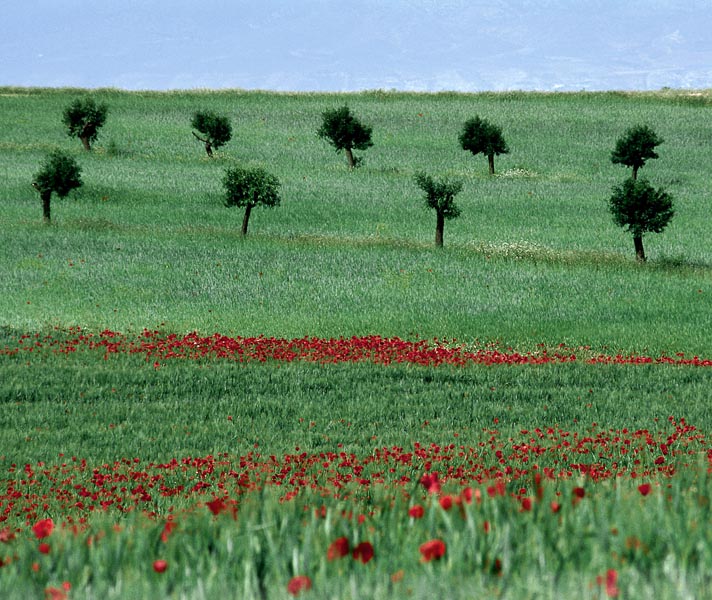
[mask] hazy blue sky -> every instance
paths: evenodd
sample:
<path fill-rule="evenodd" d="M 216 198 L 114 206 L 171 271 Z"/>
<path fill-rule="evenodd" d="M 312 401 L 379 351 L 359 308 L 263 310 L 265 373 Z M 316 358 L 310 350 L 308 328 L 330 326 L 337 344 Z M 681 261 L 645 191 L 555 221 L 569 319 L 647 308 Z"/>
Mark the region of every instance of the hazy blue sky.
<path fill-rule="evenodd" d="M 133 89 L 232 88 L 284 90 L 355 90 L 379 88 L 422 91 L 651 89 L 712 87 L 712 0 L 160 0 L 0 0 L 0 85 L 114 87 Z"/>

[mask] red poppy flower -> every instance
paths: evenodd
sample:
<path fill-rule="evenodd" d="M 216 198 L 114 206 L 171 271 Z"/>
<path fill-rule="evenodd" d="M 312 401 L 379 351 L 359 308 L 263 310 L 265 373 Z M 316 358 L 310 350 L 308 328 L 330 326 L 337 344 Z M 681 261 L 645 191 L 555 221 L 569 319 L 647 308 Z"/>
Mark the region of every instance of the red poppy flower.
<path fill-rule="evenodd" d="M 429 562 L 433 560 L 438 560 L 443 557 L 446 551 L 446 546 L 444 542 L 438 539 L 434 539 L 422 544 L 419 549 L 421 556 L 421 560 L 424 562 Z"/>
<path fill-rule="evenodd" d="M 409 510 L 409 516 L 416 519 L 422 518 L 424 515 L 424 508 L 420 505 L 413 505 Z"/>
<path fill-rule="evenodd" d="M 558 502 L 554 501 L 553 501 L 550 503 L 550 507 L 553 513 L 558 513 L 561 507 L 561 506 Z"/>
<path fill-rule="evenodd" d="M 48 587 L 44 589 L 45 600 L 67 600 L 68 596 L 66 591 L 64 590 L 53 587 Z"/>
<path fill-rule="evenodd" d="M 213 515 L 218 515 L 225 510 L 226 510 L 227 506 L 222 498 L 216 498 L 211 501 L 207 502 L 206 505 L 209 509 Z"/>
<path fill-rule="evenodd" d="M 1 530 L 0 531 L 0 542 L 7 543 L 15 539 L 15 535 L 8 525 Z"/>
<path fill-rule="evenodd" d="M 158 573 L 162 573 L 166 571 L 168 564 L 166 560 L 160 559 L 158 559 L 153 562 L 153 570 Z"/>
<path fill-rule="evenodd" d="M 327 554 L 327 560 L 331 561 L 342 558 L 348 555 L 350 551 L 348 538 L 344 537 L 341 537 L 332 542 L 328 549 Z"/>
<path fill-rule="evenodd" d="M 177 522 L 170 520 L 165 522 L 164 528 L 161 534 L 161 540 L 166 543 L 173 530 L 177 528 Z"/>
<path fill-rule="evenodd" d="M 37 539 L 42 539 L 50 536 L 54 528 L 54 521 L 50 518 L 37 521 L 34 526 L 33 524 L 32 530 Z"/>
<path fill-rule="evenodd" d="M 616 569 L 609 569 L 606 574 L 606 593 L 608 597 L 613 598 L 617 597 L 619 593 L 619 589 L 617 586 L 617 579 L 618 575 Z"/>
<path fill-rule="evenodd" d="M 530 497 L 526 497 L 521 499 L 521 510 L 527 512 L 525 511 L 530 511 L 532 508 L 532 500 Z"/>
<path fill-rule="evenodd" d="M 421 485 L 423 485 L 429 493 L 437 493 L 441 490 L 441 486 L 438 475 L 437 473 L 427 473 L 422 476 L 420 481 Z"/>
<path fill-rule="evenodd" d="M 51 550 L 51 549 L 50 545 L 44 542 L 40 543 L 38 548 L 40 553 L 45 554 L 49 554 Z"/>
<path fill-rule="evenodd" d="M 440 496 L 439 503 L 440 505 L 443 509 L 447 511 L 448 510 L 452 507 L 453 501 L 452 497 L 450 495 L 446 495 L 441 497 Z"/>
<path fill-rule="evenodd" d="M 352 555 L 355 560 L 360 560 L 364 564 L 368 563 L 372 559 L 374 555 L 374 551 L 373 547 L 371 543 L 366 541 L 358 544 L 354 549 Z"/>
<path fill-rule="evenodd" d="M 638 491 L 639 491 L 641 495 L 646 496 L 650 493 L 651 489 L 651 484 L 649 483 L 645 483 L 638 486 Z"/>
<path fill-rule="evenodd" d="M 299 595 L 302 591 L 306 591 L 312 589 L 312 584 L 311 580 L 308 576 L 304 575 L 296 575 L 290 580 L 287 585 L 287 590 L 290 595 L 295 596 Z"/>
<path fill-rule="evenodd" d="M 585 492 L 584 488 L 580 487 L 576 487 L 573 489 L 573 493 L 576 498 L 581 499 L 585 497 Z"/>

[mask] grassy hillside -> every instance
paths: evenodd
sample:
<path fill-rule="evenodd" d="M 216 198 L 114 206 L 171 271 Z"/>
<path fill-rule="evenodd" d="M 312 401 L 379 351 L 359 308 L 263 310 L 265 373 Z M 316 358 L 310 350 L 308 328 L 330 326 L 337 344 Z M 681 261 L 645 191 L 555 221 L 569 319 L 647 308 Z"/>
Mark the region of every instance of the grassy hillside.
<path fill-rule="evenodd" d="M 3 247 L 0 268 L 0 324 L 29 331 L 56 324 L 125 330 L 163 325 L 168 330 L 292 336 L 369 334 L 493 340 L 520 347 L 563 342 L 638 351 L 712 354 L 712 344 L 705 332 L 712 303 L 712 229 L 707 165 L 712 164 L 711 96 L 669 91 L 653 94 L 410 94 L 375 92 L 352 95 L 273 94 L 250 92 L 131 93 L 109 90 L 93 93 L 111 109 L 93 154 L 84 153 L 78 140 L 67 138 L 60 121 L 63 108 L 84 90 L 0 89 L 0 147 Z M 610 150 L 626 127 L 647 122 L 666 140 L 640 174 L 674 194 L 677 214 L 664 234 L 646 236 L 649 265 L 635 265 L 631 237 L 613 224 L 605 204 L 612 188 L 629 174 L 609 161 Z M 239 239 L 240 210 L 224 208 L 220 181 L 225 168 L 235 163 L 263 165 L 282 181 L 283 205 L 275 210 L 254 210 L 247 240 Z M 70 151 L 82 165 L 85 186 L 65 200 L 53 200 L 54 225 L 43 227 L 39 199 L 29 184 L 46 151 L 57 146 Z M 365 166 L 349 173 L 344 159 L 316 136 L 322 110 L 346 103 L 374 129 L 374 147 L 363 153 Z M 444 252 L 433 249 L 435 215 L 425 208 L 412 174 L 418 170 L 463 179 L 462 218 L 446 223 Z M 485 158 L 462 151 L 456 139 L 463 121 L 476 113 L 501 125 L 512 153 L 496 158 L 498 177 L 488 177 Z M 234 139 L 211 161 L 190 134 L 189 118 L 196 109 L 211 109 L 232 117 Z"/>

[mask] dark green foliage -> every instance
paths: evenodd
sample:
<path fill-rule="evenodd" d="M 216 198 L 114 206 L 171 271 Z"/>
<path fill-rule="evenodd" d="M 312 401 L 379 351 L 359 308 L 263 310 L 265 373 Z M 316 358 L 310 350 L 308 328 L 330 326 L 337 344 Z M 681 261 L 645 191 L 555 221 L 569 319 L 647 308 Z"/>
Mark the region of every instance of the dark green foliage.
<path fill-rule="evenodd" d="M 637 175 L 638 169 L 642 167 L 648 159 L 654 159 L 659 157 L 655 151 L 655 147 L 664 141 L 649 127 L 645 125 L 640 125 L 629 128 L 622 137 L 617 140 L 615 148 L 612 152 L 611 157 L 612 164 L 621 164 L 633 168 L 633 179 L 637 179 Z"/>
<path fill-rule="evenodd" d="M 417 184 L 426 194 L 426 206 L 436 211 L 437 218 L 436 225 L 436 237 L 435 242 L 437 246 L 443 246 L 443 240 L 444 220 L 456 218 L 460 216 L 460 209 L 454 204 L 454 198 L 462 189 L 462 183 L 458 181 L 436 180 L 422 172 L 415 174 L 415 180 Z"/>
<path fill-rule="evenodd" d="M 60 150 L 56 150 L 49 154 L 39 172 L 35 174 L 32 184 L 40 193 L 43 203 L 43 213 L 45 222 L 50 222 L 50 202 L 52 193 L 56 193 L 59 197 L 64 198 L 74 189 L 82 185 L 80 173 L 81 169 L 74 159 Z"/>
<path fill-rule="evenodd" d="M 65 197 L 74 189 L 82 185 L 80 174 L 81 170 L 78 164 L 72 157 L 60 150 L 55 150 L 48 155 L 40 171 L 34 175 L 33 186 L 41 192 L 54 192 L 60 197 Z"/>
<path fill-rule="evenodd" d="M 613 187 L 613 193 L 609 201 L 609 207 L 615 223 L 633 233 L 637 257 L 641 260 L 645 261 L 645 256 L 642 243 L 643 234 L 648 232 L 661 233 L 674 215 L 672 196 L 662 189 L 655 190 L 645 179 L 638 180 L 630 178 L 621 185 Z"/>
<path fill-rule="evenodd" d="M 317 133 L 320 138 L 325 139 L 334 146 L 337 152 L 343 150 L 346 154 L 349 167 L 353 168 L 358 162 L 353 156 L 352 149 L 365 150 L 373 145 L 371 138 L 372 128 L 361 123 L 350 111 L 349 107 L 345 105 L 337 109 L 327 110 L 322 113 L 322 124 Z"/>
<path fill-rule="evenodd" d="M 202 134 L 202 137 L 193 132 L 193 135 L 199 140 L 205 144 L 205 148 L 208 156 L 212 156 L 212 152 L 213 148 L 218 148 L 226 144 L 232 138 L 232 128 L 228 117 L 221 116 L 211 111 L 199 111 L 194 113 L 191 122 L 192 127 Z"/>
<path fill-rule="evenodd" d="M 507 154 L 509 150 L 502 134 L 501 128 L 477 116 L 465 122 L 463 129 L 459 137 L 460 144 L 464 150 L 470 151 L 474 155 L 481 153 L 488 157 L 488 161 L 490 174 L 494 174 L 494 155 Z"/>
<path fill-rule="evenodd" d="M 227 170 L 223 179 L 223 184 L 226 191 L 226 207 L 245 207 L 245 214 L 242 227 L 242 234 L 246 236 L 251 209 L 256 206 L 274 207 L 280 204 L 279 190 L 280 184 L 277 178 L 260 167 L 252 168 L 234 167 Z"/>
<path fill-rule="evenodd" d="M 104 124 L 106 120 L 108 112 L 108 108 L 106 104 L 98 104 L 90 97 L 75 100 L 64 110 L 63 117 L 63 123 L 67 128 L 69 137 L 78 137 L 87 151 L 91 150 L 91 145 L 96 139 L 98 135 L 98 131 Z"/>

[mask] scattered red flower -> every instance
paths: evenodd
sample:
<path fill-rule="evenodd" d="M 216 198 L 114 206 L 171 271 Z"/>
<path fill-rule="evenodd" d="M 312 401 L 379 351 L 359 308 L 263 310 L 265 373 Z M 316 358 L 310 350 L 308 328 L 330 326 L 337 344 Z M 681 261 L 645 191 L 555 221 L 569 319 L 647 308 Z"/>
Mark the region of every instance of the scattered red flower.
<path fill-rule="evenodd" d="M 374 550 L 372 544 L 367 541 L 358 544 L 353 550 L 352 555 L 354 560 L 360 560 L 364 564 L 368 563 L 372 559 L 374 555 Z"/>
<path fill-rule="evenodd" d="M 161 534 L 161 540 L 165 543 L 167 542 L 169 537 L 173 531 L 177 528 L 177 523 L 171 520 L 167 520 L 165 524 L 163 530 Z"/>
<path fill-rule="evenodd" d="M 441 489 L 441 486 L 438 475 L 437 473 L 425 473 L 421 478 L 420 482 L 425 488 L 428 492 L 432 494 L 439 493 Z"/>
<path fill-rule="evenodd" d="M 9 526 L 5 526 L 0 532 L 0 542 L 7 543 L 15 539 L 15 533 L 11 530 Z"/>
<path fill-rule="evenodd" d="M 51 549 L 50 545 L 44 542 L 41 542 L 38 547 L 39 552 L 43 554 L 49 554 L 51 550 Z"/>
<path fill-rule="evenodd" d="M 342 558 L 348 555 L 350 551 L 350 547 L 348 539 L 345 537 L 340 537 L 332 542 L 327 551 L 327 560 L 331 561 Z"/>
<path fill-rule="evenodd" d="M 210 511 L 214 515 L 218 515 L 227 509 L 227 506 L 222 498 L 216 498 L 211 501 L 207 502 L 206 505 Z"/>
<path fill-rule="evenodd" d="M 449 495 L 444 495 L 446 496 L 441 496 L 439 499 L 439 503 L 441 507 L 442 508 L 447 511 L 448 509 L 449 511 L 453 504 L 453 498 Z"/>
<path fill-rule="evenodd" d="M 168 566 L 168 564 L 166 560 L 162 559 L 158 559 L 153 562 L 153 570 L 157 573 L 161 573 L 165 572 Z"/>
<path fill-rule="evenodd" d="M 311 580 L 308 576 L 304 575 L 296 575 L 290 580 L 287 585 L 287 590 L 290 595 L 294 596 L 298 596 L 302 591 L 306 591 L 312 589 L 312 584 Z"/>
<path fill-rule="evenodd" d="M 42 539 L 50 536 L 53 531 L 54 527 L 54 523 L 51 518 L 47 518 L 38 521 L 33 525 L 32 530 L 37 539 Z"/>
<path fill-rule="evenodd" d="M 645 483 L 638 486 L 638 490 L 642 496 L 646 496 L 650 493 L 651 489 L 651 484 L 649 483 Z"/>
<path fill-rule="evenodd" d="M 68 596 L 67 591 L 54 587 L 48 587 L 44 589 L 45 600 L 67 600 Z"/>
<path fill-rule="evenodd" d="M 421 544 L 419 548 L 422 562 L 429 562 L 433 560 L 438 560 L 443 557 L 446 551 L 446 545 L 442 540 L 434 539 Z"/>
<path fill-rule="evenodd" d="M 423 517 L 425 512 L 423 506 L 419 505 L 413 505 L 409 510 L 409 516 L 416 519 L 419 519 Z"/>
<path fill-rule="evenodd" d="M 600 575 L 596 577 L 596 581 L 597 585 L 601 586 L 605 585 L 605 590 L 607 597 L 614 598 L 618 596 L 620 591 L 617 584 L 618 575 L 616 569 L 609 569 L 606 574 L 605 579 Z"/>

